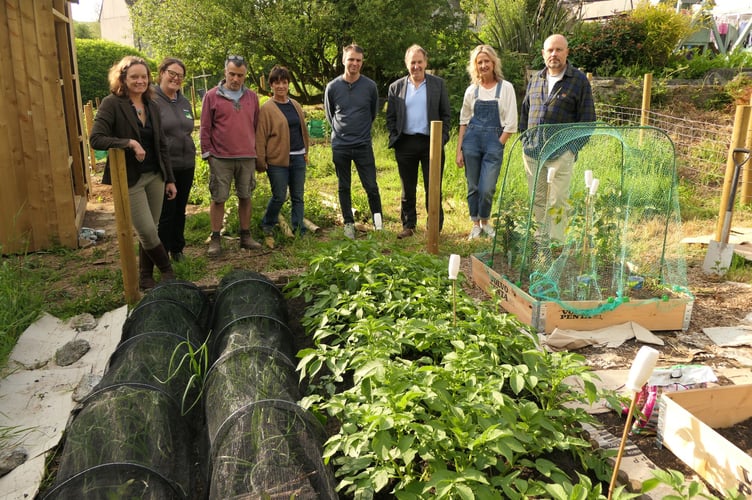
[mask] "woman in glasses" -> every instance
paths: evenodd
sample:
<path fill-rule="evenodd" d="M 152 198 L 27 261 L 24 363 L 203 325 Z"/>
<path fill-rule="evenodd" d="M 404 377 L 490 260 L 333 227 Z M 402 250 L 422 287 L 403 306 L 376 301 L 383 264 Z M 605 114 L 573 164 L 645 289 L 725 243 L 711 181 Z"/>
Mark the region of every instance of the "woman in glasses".
<path fill-rule="evenodd" d="M 166 58 L 160 64 L 157 85 L 155 85 L 155 101 L 158 105 L 162 126 L 167 142 L 171 165 L 174 173 L 177 191 L 176 197 L 172 199 L 165 197 L 159 222 L 158 231 L 160 239 L 171 256 L 173 261 L 178 262 L 182 260 L 185 243 L 184 233 L 186 217 L 185 212 L 194 177 L 195 167 L 196 148 L 192 135 L 194 128 L 194 119 L 190 102 L 181 91 L 187 68 L 181 60 L 174 58 Z"/>
<path fill-rule="evenodd" d="M 294 232 L 302 235 L 306 229 L 304 225 L 304 186 L 306 174 L 307 154 L 309 146 L 309 137 L 302 108 L 297 101 L 289 97 L 290 72 L 284 67 L 275 65 L 270 72 L 268 81 L 273 93 L 271 98 L 261 107 L 256 135 L 257 161 L 257 170 L 267 172 L 270 183 L 272 194 L 261 223 L 267 246 L 274 248 L 273 228 L 278 224 L 279 213 L 286 199 L 289 186 L 291 205 L 291 225 Z"/>
<path fill-rule="evenodd" d="M 157 266 L 163 279 L 174 279 L 174 275 L 168 254 L 159 238 L 157 227 L 165 194 L 170 201 L 176 196 L 176 185 L 158 110 L 152 99 L 151 74 L 147 62 L 140 57 L 126 56 L 110 68 L 108 76 L 111 94 L 103 99 L 97 111 L 90 137 L 90 146 L 98 150 L 125 149 L 125 163 L 132 222 L 138 238 L 140 267 L 139 286 L 143 291 L 154 287 L 153 268 Z M 110 161 L 108 156 L 102 183 L 111 184 Z"/>

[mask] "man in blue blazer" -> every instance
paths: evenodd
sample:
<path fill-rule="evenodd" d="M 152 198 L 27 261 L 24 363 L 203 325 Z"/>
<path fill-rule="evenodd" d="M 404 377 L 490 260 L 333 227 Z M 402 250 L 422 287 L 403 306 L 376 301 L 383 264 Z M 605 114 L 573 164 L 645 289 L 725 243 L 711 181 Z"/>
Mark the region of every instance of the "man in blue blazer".
<path fill-rule="evenodd" d="M 416 202 L 416 195 L 419 167 L 422 171 L 426 207 L 428 211 L 430 152 L 430 122 L 435 121 L 442 121 L 442 145 L 441 166 L 442 178 L 445 158 L 443 147 L 449 139 L 450 127 L 450 107 L 448 93 L 443 79 L 426 73 L 427 61 L 427 52 L 419 45 L 413 45 L 406 50 L 405 61 L 409 74 L 393 82 L 389 88 L 386 115 L 386 123 L 389 134 L 389 147 L 394 149 L 402 186 L 401 203 L 401 213 L 402 231 L 396 236 L 400 239 L 409 237 L 414 234 L 417 221 Z M 444 215 L 440 200 L 440 211 L 439 230 L 443 227 Z"/>

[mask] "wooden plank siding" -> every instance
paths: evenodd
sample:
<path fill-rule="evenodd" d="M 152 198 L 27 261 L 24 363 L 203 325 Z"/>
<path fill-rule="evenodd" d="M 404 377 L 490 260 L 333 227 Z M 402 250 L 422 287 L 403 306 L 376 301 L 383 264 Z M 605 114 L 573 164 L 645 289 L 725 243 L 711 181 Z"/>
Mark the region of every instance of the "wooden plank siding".
<path fill-rule="evenodd" d="M 82 224 L 88 197 L 88 167 L 85 161 L 85 146 L 72 24 L 69 0 L 0 0 L 0 60 L 6 69 L 0 77 L 0 96 L 5 104 L 0 109 L 0 252 L 6 254 L 40 250 L 59 245 L 70 248 L 78 247 L 78 232 Z"/>

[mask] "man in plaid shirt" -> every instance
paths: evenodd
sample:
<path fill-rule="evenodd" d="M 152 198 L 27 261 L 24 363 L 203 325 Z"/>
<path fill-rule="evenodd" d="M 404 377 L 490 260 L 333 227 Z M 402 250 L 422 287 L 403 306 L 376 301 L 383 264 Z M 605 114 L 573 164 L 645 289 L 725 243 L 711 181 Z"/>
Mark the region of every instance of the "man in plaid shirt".
<path fill-rule="evenodd" d="M 572 128 L 571 124 L 594 122 L 596 118 L 591 86 L 585 74 L 567 62 L 569 50 L 566 38 L 559 34 L 553 34 L 545 40 L 542 52 L 546 67 L 530 79 L 522 105 L 518 128 L 522 136 L 524 154 L 523 158 L 528 180 L 529 194 L 534 197 L 533 215 L 540 231 L 547 226 L 551 240 L 563 243 L 570 206 L 568 202 L 572 171 L 578 152 L 587 142 L 589 128 L 583 127 L 565 137 L 573 139 L 565 144 L 554 144 L 561 141 L 553 140 L 555 150 L 549 150 L 544 141 L 563 128 Z"/>

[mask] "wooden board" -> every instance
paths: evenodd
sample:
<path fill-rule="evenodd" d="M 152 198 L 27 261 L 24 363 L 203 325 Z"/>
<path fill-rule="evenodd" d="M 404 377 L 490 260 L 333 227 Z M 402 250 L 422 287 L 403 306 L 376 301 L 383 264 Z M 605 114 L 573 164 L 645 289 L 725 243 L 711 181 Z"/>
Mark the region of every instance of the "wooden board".
<path fill-rule="evenodd" d="M 472 256 L 472 277 L 476 284 L 482 289 L 498 298 L 500 306 L 509 313 L 514 315 L 522 322 L 531 326 L 538 332 L 550 333 L 556 328 L 583 330 L 592 330 L 633 321 L 650 330 L 656 331 L 675 330 L 686 330 L 689 326 L 693 300 L 689 298 L 671 298 L 664 300 L 634 300 L 622 304 L 614 309 L 591 317 L 576 314 L 566 309 L 557 303 L 537 300 L 489 267 L 477 257 Z M 576 301 L 571 303 L 573 309 L 595 308 L 604 302 L 592 301 Z"/>
<path fill-rule="evenodd" d="M 662 393 L 659 404 L 658 438 L 665 446 L 715 488 L 721 492 L 737 491 L 752 500 L 752 458 L 718 433 L 714 428 L 730 427 L 752 417 L 752 384 L 737 386 L 726 386 L 667 393 Z"/>

